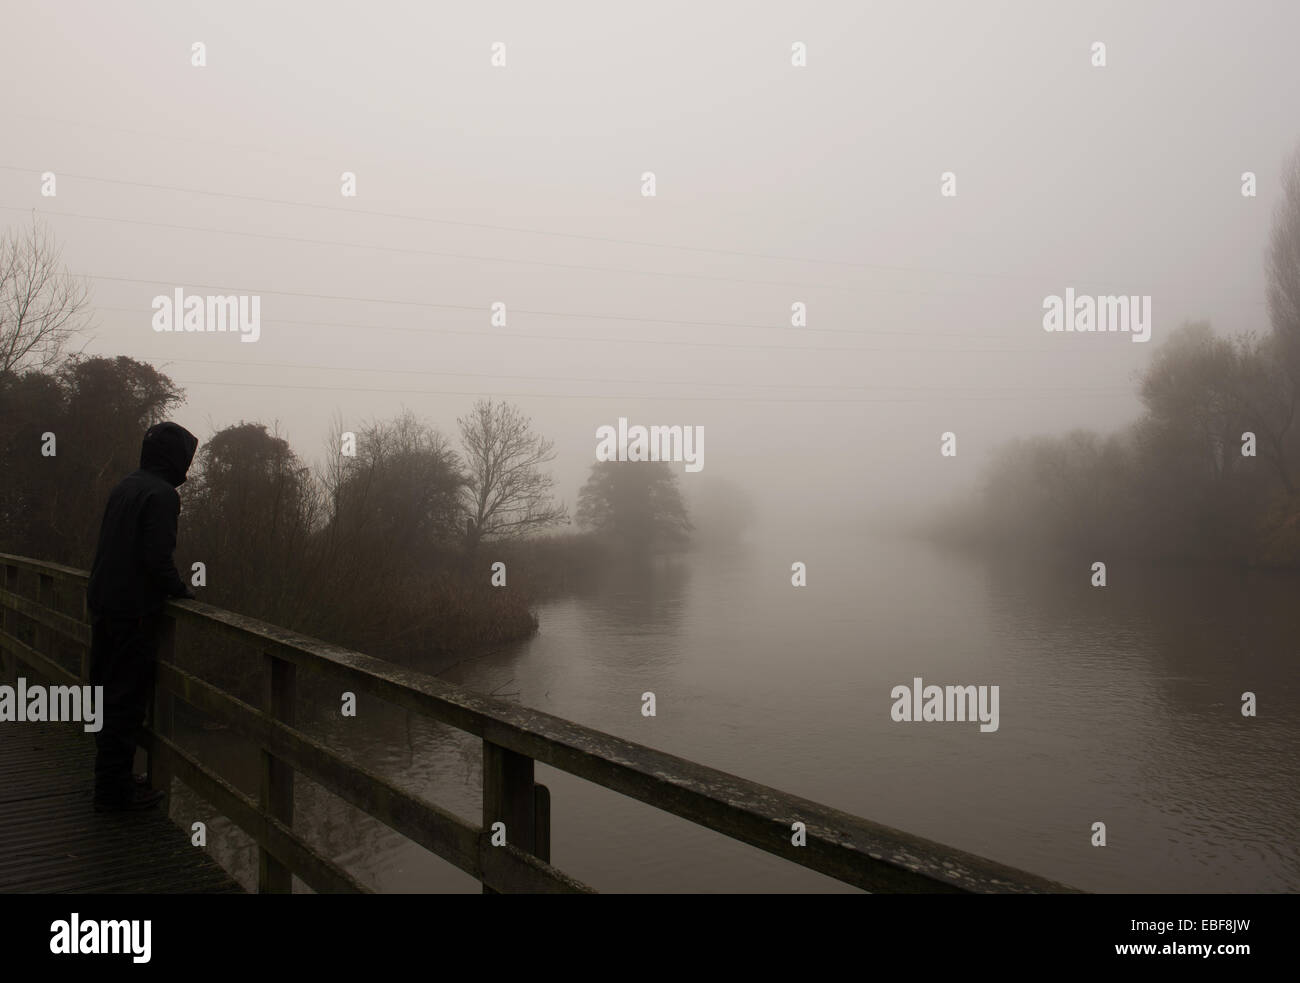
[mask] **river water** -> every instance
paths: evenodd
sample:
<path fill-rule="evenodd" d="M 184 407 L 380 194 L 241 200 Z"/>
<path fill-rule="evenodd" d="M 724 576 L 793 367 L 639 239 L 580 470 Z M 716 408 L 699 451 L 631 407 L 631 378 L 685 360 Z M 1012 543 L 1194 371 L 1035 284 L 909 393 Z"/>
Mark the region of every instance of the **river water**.
<path fill-rule="evenodd" d="M 591 591 L 540 606 L 540 632 L 529 641 L 443 669 L 440 678 L 542 710 L 1092 892 L 1276 892 L 1300 890 L 1297 830 L 1300 825 L 1300 603 L 1300 575 L 1109 565 L 1106 588 L 1091 587 L 1090 560 L 1070 569 L 974 559 L 918 542 L 847 534 L 816 547 L 790 542 L 656 560 L 608 575 Z M 838 891 L 838 883 L 548 767 L 537 768 L 552 794 L 552 863 L 602 891 Z M 350 756 L 477 824 L 479 818 L 480 747 L 476 739 L 369 700 L 355 722 L 325 711 L 303 724 Z M 478 891 L 476 881 L 302 779 L 298 782 L 298 827 L 377 891 Z M 999 727 L 985 734 L 975 722 L 894 722 L 890 690 L 919 676 L 929 685 L 999 685 Z M 248 879 L 255 868 L 252 851 L 216 819 L 213 846 Z M 807 563 L 807 587 L 791 587 L 790 563 Z M 641 715 L 641 694 L 655 692 L 657 716 Z M 1245 691 L 1256 693 L 1258 716 L 1242 717 Z M 1105 822 L 1107 845 L 1092 846 L 1095 822 Z"/>

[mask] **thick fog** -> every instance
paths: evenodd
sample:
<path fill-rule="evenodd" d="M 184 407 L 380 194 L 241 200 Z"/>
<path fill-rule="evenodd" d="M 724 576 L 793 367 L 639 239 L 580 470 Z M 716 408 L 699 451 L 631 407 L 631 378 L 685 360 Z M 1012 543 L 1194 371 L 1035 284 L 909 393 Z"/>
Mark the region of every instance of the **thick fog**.
<path fill-rule="evenodd" d="M 679 474 L 683 489 L 717 475 L 747 486 L 766 521 L 793 533 L 807 524 L 886 516 L 970 495 L 992 449 L 1011 436 L 1121 427 L 1140 412 L 1134 381 L 1168 333 L 1186 320 L 1208 320 L 1217 333 L 1268 332 L 1264 258 L 1284 160 L 1297 144 L 1300 10 L 1290 3 L 852 4 L 781 3 L 276 5 L 42 4 L 9 1 L 0 34 L 1 200 L 5 227 L 37 215 L 51 225 L 71 270 L 90 278 L 95 318 L 86 353 L 133 356 L 160 366 L 189 396 L 174 418 L 203 438 L 239 420 L 275 423 L 301 456 L 320 460 L 335 416 L 350 430 L 408 408 L 449 434 L 479 394 L 513 399 L 556 446 L 557 487 L 570 505 L 595 458 L 597 427 L 619 423 L 704 427 L 703 471 Z M 1065 292 L 1151 296 L 1151 337 L 1044 332 L 1044 299 Z M 261 337 L 154 331 L 151 301 L 175 292 L 260 296 Z M 956 434 L 957 456 L 940 455 L 942 433 Z M 1257 175 L 1257 196 L 1241 194 L 1245 171 Z M 793 304 L 806 304 L 807 325 L 791 326 Z M 355 174 L 356 197 L 341 194 L 343 172 Z M 57 195 L 42 195 L 44 173 L 57 176 Z M 492 304 L 505 304 L 506 325 L 491 323 Z"/>

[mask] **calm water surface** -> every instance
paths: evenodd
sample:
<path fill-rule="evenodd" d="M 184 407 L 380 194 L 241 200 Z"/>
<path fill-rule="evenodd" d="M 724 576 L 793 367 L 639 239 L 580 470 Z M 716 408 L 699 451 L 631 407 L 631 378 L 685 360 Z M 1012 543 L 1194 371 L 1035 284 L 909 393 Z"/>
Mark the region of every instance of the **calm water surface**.
<path fill-rule="evenodd" d="M 1300 576 L 1110 566 L 1108 588 L 1092 589 L 1087 572 L 987 563 L 916 543 L 847 536 L 820 549 L 772 542 L 730 553 L 661 560 L 608 576 L 595 591 L 540 607 L 541 633 L 525 643 L 444 669 L 442 677 L 1087 890 L 1276 892 L 1300 890 L 1299 827 Z M 550 768 L 537 768 L 552 794 L 552 863 L 603 891 L 834 891 L 845 886 Z M 306 725 L 357 760 L 476 823 L 479 818 L 479 743 L 461 733 L 368 700 L 356 722 L 323 713 Z M 299 780 L 299 826 L 364 881 L 381 891 L 477 891 L 477 883 L 380 824 Z M 916 676 L 937 684 L 998 684 L 1001 726 L 985 734 L 973 723 L 895 723 L 889 691 Z M 215 820 L 212 849 L 250 878 L 256 863 L 222 820 Z M 808 587 L 790 587 L 790 562 L 808 563 Z M 1241 717 L 1241 693 L 1257 693 L 1259 717 Z M 640 696 L 656 693 L 657 717 L 642 717 Z M 1089 843 L 1095 820 L 1107 825 L 1106 848 Z"/>

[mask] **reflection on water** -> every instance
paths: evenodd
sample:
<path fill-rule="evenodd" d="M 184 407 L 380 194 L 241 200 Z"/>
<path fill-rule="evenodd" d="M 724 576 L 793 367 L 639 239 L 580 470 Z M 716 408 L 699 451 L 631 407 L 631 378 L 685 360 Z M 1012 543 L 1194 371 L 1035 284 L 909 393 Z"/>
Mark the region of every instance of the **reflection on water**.
<path fill-rule="evenodd" d="M 1110 566 L 1105 590 L 1089 586 L 1089 560 L 1073 571 L 979 562 L 910 543 L 844 539 L 818 548 L 772 543 L 742 552 L 654 561 L 610 574 L 588 593 L 541 607 L 541 633 L 526 643 L 451 666 L 441 678 L 531 706 L 1063 882 L 1094 891 L 1293 891 L 1300 888 L 1295 831 L 1300 811 L 1296 644 L 1300 636 L 1299 578 L 1291 575 Z M 570 874 L 608 891 L 844 891 L 840 884 L 540 765 L 553 799 L 552 861 Z M 479 743 L 460 732 L 369 701 L 357 721 L 341 719 L 326 698 L 305 727 L 358 761 L 474 822 L 479 819 Z M 298 826 L 367 883 L 383 891 L 476 891 L 478 884 L 381 825 L 300 779 Z M 928 683 L 1000 686 L 1000 727 L 992 734 L 966 723 L 895 723 L 889 690 L 918 676 Z M 215 836 L 252 880 L 257 858 L 218 823 Z M 1242 718 L 1239 698 L 1246 689 L 1258 694 L 1259 717 Z M 808 564 L 808 587 L 790 587 L 790 563 Z M 1091 826 L 1105 821 L 1109 846 L 1091 847 Z M 657 717 L 639 713 L 644 691 L 656 693 Z M 173 814 L 182 819 L 202 808 L 179 796 Z M 228 735 L 194 737 L 212 754 Z"/>

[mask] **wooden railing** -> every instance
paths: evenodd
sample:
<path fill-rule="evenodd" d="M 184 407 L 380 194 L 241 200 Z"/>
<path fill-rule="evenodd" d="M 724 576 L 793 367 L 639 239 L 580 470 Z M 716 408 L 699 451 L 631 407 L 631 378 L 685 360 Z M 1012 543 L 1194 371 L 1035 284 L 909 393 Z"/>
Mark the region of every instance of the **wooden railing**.
<path fill-rule="evenodd" d="M 293 773 L 299 772 L 482 882 L 485 892 L 588 892 L 593 889 L 550 866 L 550 793 L 534 780 L 534 762 L 544 763 L 864 890 L 879 892 L 1069 892 L 1070 887 L 538 711 L 481 695 L 427 675 L 196 601 L 169 601 L 166 611 L 148 745 L 153 786 L 170 792 L 173 777 L 187 785 L 245 831 L 258 845 L 260 891 L 289 892 L 293 875 L 319 892 L 366 892 L 368 888 L 294 831 Z M 482 738 L 482 826 L 477 826 L 350 761 L 294 726 L 298 670 L 321 673 L 351 691 L 364 692 Z M 21 662 L 57 685 L 87 682 L 91 631 L 83 607 L 87 572 L 1 552 L 0 651 L 16 662 L 3 668 L 11 678 Z M 257 647 L 264 664 L 260 707 L 252 705 L 175 664 L 176 621 Z M 178 698 L 218 720 L 260 748 L 260 793 L 255 801 L 174 741 L 174 708 Z M 492 846 L 492 826 L 504 822 L 507 844 Z M 794 822 L 804 823 L 806 846 L 791 843 Z"/>

